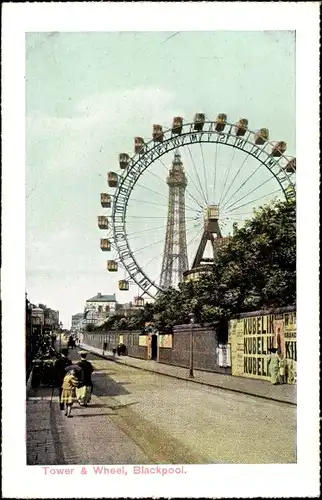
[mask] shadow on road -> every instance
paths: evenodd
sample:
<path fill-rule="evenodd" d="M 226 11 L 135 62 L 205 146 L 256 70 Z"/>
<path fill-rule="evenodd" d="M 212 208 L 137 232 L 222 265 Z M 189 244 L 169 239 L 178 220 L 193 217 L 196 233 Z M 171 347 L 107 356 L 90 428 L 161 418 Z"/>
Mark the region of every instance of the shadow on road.
<path fill-rule="evenodd" d="M 137 402 L 132 402 L 132 403 L 116 405 L 112 406 L 106 406 L 109 407 L 111 409 L 116 410 L 128 407 L 139 403 Z"/>
<path fill-rule="evenodd" d="M 106 396 L 110 396 L 127 395 L 131 393 L 124 388 L 125 383 L 117 383 L 110 377 L 108 373 L 102 373 L 98 372 L 93 374 L 93 394 L 99 397 Z"/>
<path fill-rule="evenodd" d="M 93 417 L 110 416 L 114 416 L 117 414 L 113 413 L 85 413 L 87 414 L 82 414 L 74 415 L 75 418 L 84 418 Z"/>
<path fill-rule="evenodd" d="M 115 371 L 109 371 L 108 369 L 104 368 L 95 368 L 94 373 L 101 372 L 105 372 L 110 375 L 117 374 L 117 372 Z"/>

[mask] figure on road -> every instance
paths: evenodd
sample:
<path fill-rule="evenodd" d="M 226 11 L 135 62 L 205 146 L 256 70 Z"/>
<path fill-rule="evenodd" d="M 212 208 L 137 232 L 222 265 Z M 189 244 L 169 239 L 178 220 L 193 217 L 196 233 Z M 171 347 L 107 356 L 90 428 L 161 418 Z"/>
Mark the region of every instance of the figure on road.
<path fill-rule="evenodd" d="M 125 355 L 126 353 L 126 347 L 124 343 L 119 343 L 117 347 L 117 352 L 118 356 Z"/>
<path fill-rule="evenodd" d="M 68 347 L 72 348 L 72 349 L 76 348 L 76 344 L 74 339 L 72 335 L 70 335 L 68 342 Z"/>
<path fill-rule="evenodd" d="M 277 385 L 279 381 L 279 380 L 280 358 L 277 352 L 277 348 L 271 348 L 270 350 L 271 354 L 268 362 L 269 370 L 270 370 L 271 382 L 273 385 Z"/>
<path fill-rule="evenodd" d="M 90 362 L 86 360 L 87 352 L 80 352 L 81 361 L 77 363 L 80 368 L 81 366 L 82 372 L 82 381 L 80 385 L 76 391 L 77 400 L 81 406 L 88 406 L 89 401 L 90 402 L 93 385 L 91 376 L 94 370 L 93 366 Z"/>
<path fill-rule="evenodd" d="M 65 376 L 63 381 L 62 388 L 60 403 L 65 406 L 65 414 L 67 417 L 71 417 L 71 410 L 72 406 L 76 399 L 76 389 L 78 385 L 78 380 L 75 376 L 75 370 L 69 370 Z"/>
<path fill-rule="evenodd" d="M 72 364 L 71 363 L 70 359 L 68 357 L 68 350 L 67 348 L 63 348 L 61 352 L 61 356 L 55 363 L 55 376 L 56 384 L 59 388 L 59 401 L 61 400 L 62 388 L 63 381 L 66 373 L 66 367 L 67 367 Z M 64 409 L 64 405 L 60 403 L 60 409 L 62 410 Z"/>

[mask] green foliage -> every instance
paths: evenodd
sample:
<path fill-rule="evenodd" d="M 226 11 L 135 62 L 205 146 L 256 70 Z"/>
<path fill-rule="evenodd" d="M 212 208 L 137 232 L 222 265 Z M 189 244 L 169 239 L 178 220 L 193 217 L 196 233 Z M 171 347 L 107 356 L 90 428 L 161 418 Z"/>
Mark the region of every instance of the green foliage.
<path fill-rule="evenodd" d="M 164 330 L 175 325 L 189 322 L 189 313 L 193 312 L 197 323 L 216 322 L 237 313 L 254 310 L 292 305 L 296 303 L 296 201 L 290 202 L 275 201 L 254 211 L 254 216 L 240 229 L 234 228 L 234 234 L 225 240 L 218 250 L 216 261 L 211 274 L 204 276 L 198 280 L 179 284 L 179 290 L 170 289 L 159 294 L 154 304 L 147 304 L 142 314 L 146 321 L 151 321 L 152 315 L 157 328 Z"/>

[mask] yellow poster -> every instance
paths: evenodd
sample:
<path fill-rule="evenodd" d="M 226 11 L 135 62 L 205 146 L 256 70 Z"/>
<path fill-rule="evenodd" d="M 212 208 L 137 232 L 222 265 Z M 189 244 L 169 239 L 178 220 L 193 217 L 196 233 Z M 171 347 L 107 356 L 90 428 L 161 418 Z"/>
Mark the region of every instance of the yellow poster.
<path fill-rule="evenodd" d="M 290 313 L 284 313 L 284 333 L 285 355 L 285 381 L 290 384 L 296 383 L 297 373 L 297 353 L 296 330 L 296 315 L 294 311 Z"/>
<path fill-rule="evenodd" d="M 258 379 L 270 380 L 270 376 L 268 368 L 268 361 L 270 354 L 270 348 L 279 346 L 285 359 L 285 381 L 288 383 L 295 383 L 296 379 L 296 326 L 295 313 L 285 313 L 276 317 L 273 315 L 266 315 L 250 317 L 239 319 L 233 319 L 229 321 L 228 340 L 231 351 L 231 357 L 232 375 Z"/>
<path fill-rule="evenodd" d="M 147 337 L 149 336 L 145 335 L 139 335 L 139 346 L 141 346 L 146 347 L 147 345 Z"/>
<path fill-rule="evenodd" d="M 159 346 L 162 348 L 172 348 L 172 335 L 170 334 L 166 334 L 168 335 L 160 335 L 159 338 Z"/>

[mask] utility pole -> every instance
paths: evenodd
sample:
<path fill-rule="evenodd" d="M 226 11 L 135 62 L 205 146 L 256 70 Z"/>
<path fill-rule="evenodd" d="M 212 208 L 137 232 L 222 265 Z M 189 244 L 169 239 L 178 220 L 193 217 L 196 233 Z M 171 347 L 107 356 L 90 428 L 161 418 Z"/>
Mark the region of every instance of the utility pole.
<path fill-rule="evenodd" d="M 61 321 L 59 324 L 59 351 L 61 354 L 62 346 L 62 341 L 61 337 L 62 333 L 62 327 L 63 325 Z"/>
<path fill-rule="evenodd" d="M 189 313 L 190 327 L 190 354 L 189 373 L 189 378 L 194 378 L 194 374 L 193 370 L 194 366 L 193 367 L 194 362 L 193 355 L 193 333 L 194 315 L 193 313 Z"/>

